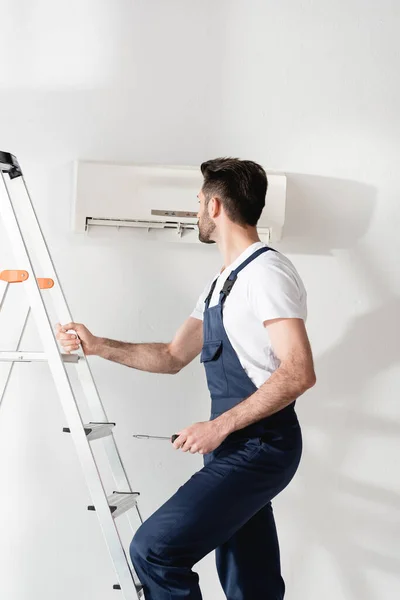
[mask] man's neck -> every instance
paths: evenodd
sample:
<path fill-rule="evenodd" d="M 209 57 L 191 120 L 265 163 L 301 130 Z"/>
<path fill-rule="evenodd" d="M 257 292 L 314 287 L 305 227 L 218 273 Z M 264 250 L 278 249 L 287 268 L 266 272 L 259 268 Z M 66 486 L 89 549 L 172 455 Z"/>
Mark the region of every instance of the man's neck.
<path fill-rule="evenodd" d="M 245 231 L 228 236 L 217 242 L 219 250 L 224 260 L 224 265 L 220 273 L 229 265 L 233 263 L 246 249 L 255 243 L 261 241 L 256 230 L 252 231 Z"/>

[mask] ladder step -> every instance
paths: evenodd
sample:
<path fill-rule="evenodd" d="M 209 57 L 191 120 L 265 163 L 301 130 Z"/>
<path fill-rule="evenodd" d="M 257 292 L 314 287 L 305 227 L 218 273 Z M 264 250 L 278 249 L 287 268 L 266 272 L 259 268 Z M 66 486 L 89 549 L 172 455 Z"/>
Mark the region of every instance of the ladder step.
<path fill-rule="evenodd" d="M 40 361 L 38 362 L 48 361 L 47 355 L 43 352 L 8 351 L 0 351 L 0 362 L 33 362 Z M 78 363 L 79 359 L 80 358 L 78 354 L 62 354 L 63 361 L 66 363 Z"/>
<path fill-rule="evenodd" d="M 143 595 L 143 586 L 140 584 L 135 584 L 137 593 L 139 598 L 145 597 Z M 121 588 L 120 584 L 115 584 L 113 587 L 114 590 L 121 590 Z"/>
<path fill-rule="evenodd" d="M 112 432 L 112 428 L 117 424 L 115 423 L 96 423 L 90 422 L 89 424 L 85 424 L 84 427 L 85 433 L 87 437 L 88 441 L 91 441 L 109 436 Z M 67 427 L 63 428 L 63 432 L 70 433 L 70 428 Z"/>
<path fill-rule="evenodd" d="M 80 356 L 77 354 L 63 354 L 61 355 L 64 363 L 77 363 L 79 362 Z"/>
<path fill-rule="evenodd" d="M 108 497 L 108 503 L 110 507 L 111 512 L 114 518 L 119 516 L 136 505 L 136 500 L 139 495 L 139 492 L 113 492 L 113 494 Z M 96 509 L 94 505 L 91 505 L 87 507 L 89 511 L 95 511 Z"/>

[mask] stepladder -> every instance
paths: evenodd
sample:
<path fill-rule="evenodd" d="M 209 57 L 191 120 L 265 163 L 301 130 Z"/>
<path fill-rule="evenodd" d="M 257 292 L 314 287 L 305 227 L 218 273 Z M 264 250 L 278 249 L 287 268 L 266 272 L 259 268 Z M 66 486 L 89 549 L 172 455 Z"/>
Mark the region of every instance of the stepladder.
<path fill-rule="evenodd" d="M 62 354 L 56 338 L 55 324 L 50 317 L 50 303 L 58 322 L 66 324 L 73 320 L 47 244 L 42 232 L 26 182 L 17 158 L 9 152 L 0 152 L 0 221 L 7 238 L 12 258 L 12 264 L 0 265 L 0 315 L 7 302 L 10 286 L 17 286 L 20 293 L 26 295 L 28 308 L 20 320 L 22 327 L 18 335 L 18 341 L 15 348 L 0 350 L 0 363 L 6 363 L 6 376 L 0 390 L 0 413 L 16 363 L 47 362 L 66 420 L 62 433 L 70 436 L 78 457 L 91 500 L 88 510 L 96 513 L 116 575 L 116 583 L 110 586 L 110 598 L 122 598 L 126 600 L 136 600 L 144 597 L 143 590 L 130 561 L 128 549 L 124 545 L 119 526 L 122 520 L 133 535 L 142 521 L 138 505 L 139 492 L 133 491 L 120 455 L 114 434 L 115 423 L 108 420 L 86 356 L 81 348 L 73 354 Z M 42 347 L 36 351 L 25 351 L 23 347 L 24 332 L 30 319 L 34 319 Z M 113 489 L 106 489 L 102 472 L 96 460 L 93 444 L 102 444 L 112 482 Z M 82 399 L 90 419 L 83 420 Z M 75 383 L 79 383 L 81 394 L 76 394 Z M 74 571 L 71 564 L 69 570 Z"/>

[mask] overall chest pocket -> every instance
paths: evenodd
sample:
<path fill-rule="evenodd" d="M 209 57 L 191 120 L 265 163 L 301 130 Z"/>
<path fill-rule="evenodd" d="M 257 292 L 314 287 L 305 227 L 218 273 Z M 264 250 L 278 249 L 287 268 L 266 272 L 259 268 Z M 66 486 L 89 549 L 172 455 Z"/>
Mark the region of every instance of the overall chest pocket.
<path fill-rule="evenodd" d="M 222 357 L 223 344 L 222 340 L 204 342 L 201 354 L 200 360 L 204 365 L 206 373 L 208 388 L 210 392 L 211 396 L 219 396 L 228 397 L 228 384 Z"/>

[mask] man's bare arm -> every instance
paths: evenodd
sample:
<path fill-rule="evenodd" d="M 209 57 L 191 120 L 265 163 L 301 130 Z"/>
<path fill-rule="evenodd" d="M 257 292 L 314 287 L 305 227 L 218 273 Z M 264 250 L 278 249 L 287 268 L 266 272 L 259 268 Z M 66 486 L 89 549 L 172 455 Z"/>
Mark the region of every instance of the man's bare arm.
<path fill-rule="evenodd" d="M 304 323 L 301 319 L 278 319 L 264 322 L 268 330 L 274 352 L 280 361 L 280 366 L 262 386 L 253 394 L 245 400 L 215 419 L 215 425 L 220 427 L 223 432 L 228 434 L 245 427 L 277 412 L 290 404 L 316 383 L 312 353 Z"/>
<path fill-rule="evenodd" d="M 77 323 L 70 323 L 64 326 L 57 324 L 57 338 L 64 350 L 69 353 L 79 348 L 80 342 L 86 355 L 95 355 L 140 370 L 156 373 L 175 374 L 188 364 L 200 353 L 203 342 L 202 320 L 189 317 L 178 330 L 171 343 L 128 343 L 94 336 L 84 325 Z M 69 329 L 76 331 L 79 339 L 73 334 L 66 333 Z"/>

